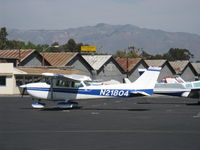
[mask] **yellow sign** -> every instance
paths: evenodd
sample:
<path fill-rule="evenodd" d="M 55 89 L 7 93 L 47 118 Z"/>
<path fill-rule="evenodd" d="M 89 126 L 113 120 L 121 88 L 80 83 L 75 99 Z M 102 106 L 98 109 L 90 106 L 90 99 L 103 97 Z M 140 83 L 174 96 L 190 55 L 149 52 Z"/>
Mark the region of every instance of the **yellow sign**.
<path fill-rule="evenodd" d="M 81 46 L 81 51 L 96 51 L 96 46 Z"/>

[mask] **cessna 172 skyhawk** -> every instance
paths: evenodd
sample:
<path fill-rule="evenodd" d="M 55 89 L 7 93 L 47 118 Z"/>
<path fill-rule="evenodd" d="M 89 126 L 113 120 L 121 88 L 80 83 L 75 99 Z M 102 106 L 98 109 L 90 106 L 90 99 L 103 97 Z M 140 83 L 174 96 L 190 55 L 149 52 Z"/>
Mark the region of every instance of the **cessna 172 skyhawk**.
<path fill-rule="evenodd" d="M 89 99 L 106 98 L 125 97 L 144 96 L 148 96 L 153 94 L 153 90 L 158 77 L 160 73 L 161 68 L 155 67 L 149 67 L 135 82 L 131 83 L 112 84 L 108 85 L 93 84 L 92 80 L 88 76 L 76 75 L 68 75 L 48 73 L 43 73 L 43 75 L 49 77 L 51 81 L 45 82 L 31 83 L 20 86 L 26 89 L 29 95 L 40 100 L 55 100 L 53 101 L 61 100 L 66 102 L 61 102 L 56 105 L 60 108 L 70 108 L 77 107 L 78 103 L 70 101 L 76 99 Z M 44 108 L 45 104 L 39 102 L 37 103 L 32 103 L 32 108 Z"/>

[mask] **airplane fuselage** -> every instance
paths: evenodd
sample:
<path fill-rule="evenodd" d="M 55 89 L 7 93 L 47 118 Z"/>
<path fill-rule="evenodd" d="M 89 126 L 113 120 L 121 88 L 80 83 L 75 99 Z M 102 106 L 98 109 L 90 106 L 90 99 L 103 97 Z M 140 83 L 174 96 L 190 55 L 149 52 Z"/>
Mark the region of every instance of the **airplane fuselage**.
<path fill-rule="evenodd" d="M 109 85 L 91 86 L 81 87 L 77 88 L 65 87 L 56 87 L 50 88 L 52 87 L 48 84 L 44 82 L 39 82 L 41 83 L 31 83 L 26 85 L 27 91 L 31 96 L 41 99 L 47 99 L 51 100 L 52 99 L 57 100 L 61 100 L 61 99 L 65 100 L 76 99 L 83 99 L 102 98 L 122 97 L 130 97 L 134 95 L 131 93 L 138 92 L 145 92 L 145 93 L 150 95 L 153 93 L 153 89 L 135 89 L 131 88 L 131 84 L 117 84 L 114 86 Z"/>

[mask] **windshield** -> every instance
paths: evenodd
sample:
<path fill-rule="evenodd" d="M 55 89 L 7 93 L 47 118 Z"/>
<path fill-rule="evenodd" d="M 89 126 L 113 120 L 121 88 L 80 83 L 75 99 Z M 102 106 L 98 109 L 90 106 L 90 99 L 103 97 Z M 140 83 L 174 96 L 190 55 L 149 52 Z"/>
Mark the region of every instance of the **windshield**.
<path fill-rule="evenodd" d="M 45 78 L 45 82 L 50 85 L 51 85 L 52 80 L 49 78 Z"/>

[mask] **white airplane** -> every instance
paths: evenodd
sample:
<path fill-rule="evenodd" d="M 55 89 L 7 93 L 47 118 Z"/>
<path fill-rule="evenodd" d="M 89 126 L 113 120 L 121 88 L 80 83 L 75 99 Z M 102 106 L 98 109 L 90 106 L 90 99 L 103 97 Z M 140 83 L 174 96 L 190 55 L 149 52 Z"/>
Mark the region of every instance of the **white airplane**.
<path fill-rule="evenodd" d="M 95 83 L 91 81 L 90 77 L 81 75 L 68 75 L 48 73 L 43 73 L 43 75 L 49 77 L 49 81 L 45 82 L 31 83 L 20 86 L 25 89 L 26 89 L 29 95 L 40 100 L 52 100 L 54 101 L 61 100 L 65 102 L 58 103 L 57 107 L 62 108 L 70 108 L 77 107 L 78 103 L 71 101 L 77 99 L 87 99 L 108 98 L 125 97 L 144 96 L 148 96 L 153 94 L 153 90 L 158 77 L 160 73 L 161 68 L 157 67 L 149 67 L 135 82 L 131 83 L 112 84 L 108 85 L 103 85 Z M 32 108 L 44 108 L 46 104 L 38 102 L 36 103 L 32 103 Z"/>
<path fill-rule="evenodd" d="M 154 90 L 154 94 L 158 94 L 165 95 L 175 96 L 188 97 L 192 89 L 195 87 L 191 85 L 195 85 L 197 83 L 196 81 L 192 82 L 186 82 L 180 77 L 170 77 L 166 76 L 159 82 L 155 84 Z M 141 74 L 147 69 L 138 69 L 139 73 Z M 125 81 L 126 83 L 129 82 L 127 78 Z M 197 87 L 195 88 L 196 90 L 197 88 Z M 200 90 L 200 85 L 199 88 Z"/>

